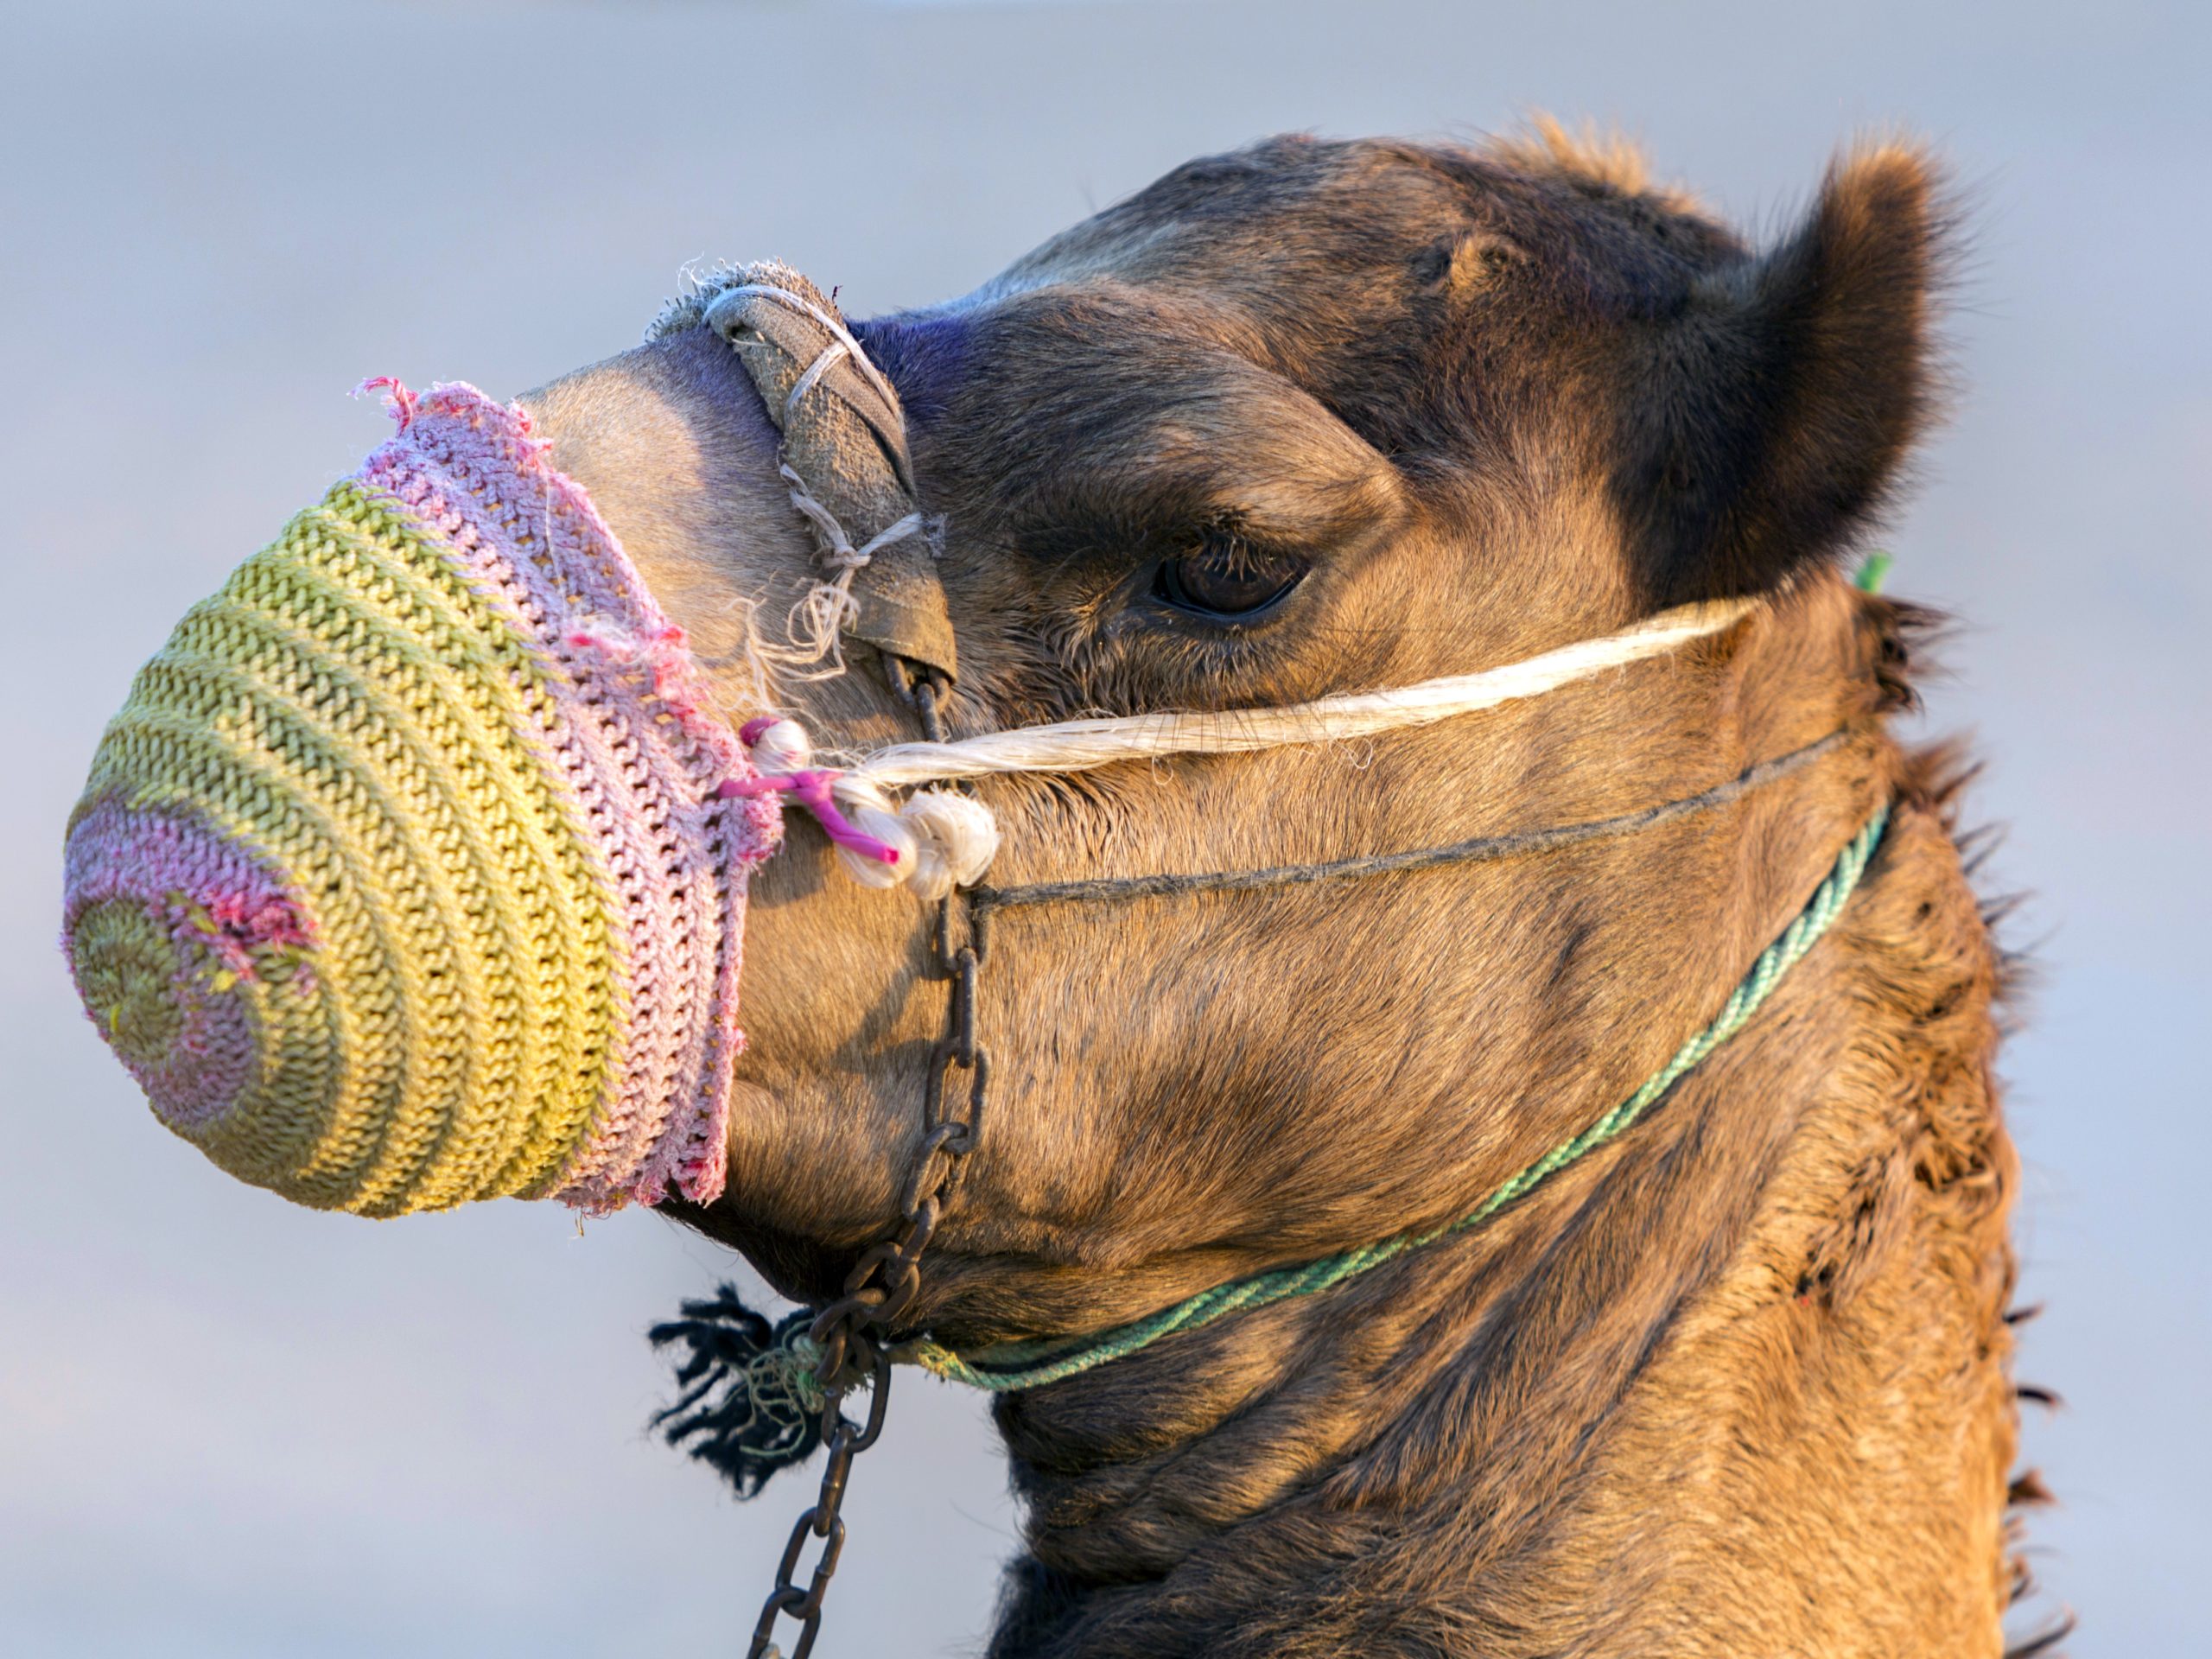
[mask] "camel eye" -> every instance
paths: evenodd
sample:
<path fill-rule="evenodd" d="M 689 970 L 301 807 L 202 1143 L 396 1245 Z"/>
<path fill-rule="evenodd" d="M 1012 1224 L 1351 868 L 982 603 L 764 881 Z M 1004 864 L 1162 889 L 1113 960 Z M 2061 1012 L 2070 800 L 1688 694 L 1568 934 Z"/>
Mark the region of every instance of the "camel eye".
<path fill-rule="evenodd" d="M 1154 584 L 1155 597 L 1178 608 L 1213 620 L 1249 620 L 1274 606 L 1307 573 L 1304 561 L 1257 550 L 1231 536 L 1211 538 L 1198 551 L 1162 563 Z"/>

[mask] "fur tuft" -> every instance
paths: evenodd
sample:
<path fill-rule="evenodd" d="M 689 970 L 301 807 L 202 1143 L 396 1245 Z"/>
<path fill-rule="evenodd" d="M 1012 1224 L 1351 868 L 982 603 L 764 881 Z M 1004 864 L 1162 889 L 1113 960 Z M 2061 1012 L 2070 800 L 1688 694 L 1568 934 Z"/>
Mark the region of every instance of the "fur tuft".
<path fill-rule="evenodd" d="M 1527 117 L 1522 132 L 1490 138 L 1483 146 L 1484 152 L 1506 166 L 1534 176 L 1560 179 L 1586 195 L 1599 198 L 1644 198 L 1658 209 L 1668 213 L 1701 214 L 1706 211 L 1696 197 L 1681 186 L 1653 184 L 1649 161 L 1641 144 L 1622 131 L 1588 119 L 1572 130 L 1548 112 L 1536 111 Z"/>

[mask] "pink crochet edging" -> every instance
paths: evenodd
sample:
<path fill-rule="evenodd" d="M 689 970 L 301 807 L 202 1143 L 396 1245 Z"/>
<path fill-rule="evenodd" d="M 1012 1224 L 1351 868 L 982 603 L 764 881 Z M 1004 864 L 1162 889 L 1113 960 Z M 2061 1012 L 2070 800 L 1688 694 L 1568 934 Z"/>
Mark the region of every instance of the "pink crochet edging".
<path fill-rule="evenodd" d="M 363 385 L 385 390 L 397 429 L 356 474 L 452 550 L 457 568 L 546 664 L 556 695 L 531 739 L 573 798 L 573 826 L 594 854 L 616 921 L 618 972 L 626 1015 L 622 1052 L 586 1140 L 559 1177 L 556 1197 L 590 1213 L 663 1199 L 671 1189 L 696 1202 L 710 1203 L 722 1192 L 733 1065 L 744 1043 L 736 1012 L 747 874 L 780 842 L 780 817 L 773 802 L 734 799 L 718 792 L 723 781 L 758 775 L 736 734 L 714 714 L 682 631 L 668 619 L 582 486 L 551 465 L 524 410 L 496 403 L 467 383 L 440 383 L 418 396 L 386 377 Z"/>

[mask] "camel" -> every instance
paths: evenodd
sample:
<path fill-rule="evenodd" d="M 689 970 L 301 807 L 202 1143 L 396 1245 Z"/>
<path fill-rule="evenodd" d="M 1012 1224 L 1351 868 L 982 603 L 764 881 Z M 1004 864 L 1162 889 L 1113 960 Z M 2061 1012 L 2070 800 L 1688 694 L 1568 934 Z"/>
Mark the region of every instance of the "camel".
<path fill-rule="evenodd" d="M 988 1646 L 995 1659 L 1999 1654 L 2013 1596 L 2016 1421 L 2008 1222 L 2018 1173 L 1992 1070 L 2009 973 L 1961 851 L 1961 755 L 1893 735 L 1931 617 L 1848 575 L 1943 402 L 1936 322 L 1952 213 L 1936 161 L 1899 141 L 1847 150 L 1794 230 L 1759 250 L 1617 145 L 1542 130 L 1468 147 L 1285 137 L 1185 166 L 1046 243 L 960 301 L 852 325 L 895 395 L 957 673 L 917 683 L 890 651 L 798 636 L 823 589 L 819 543 L 780 472 L 777 413 L 702 307 L 677 305 L 644 345 L 523 397 L 554 464 L 588 491 L 736 719 L 792 715 L 821 749 L 857 755 L 915 738 L 920 707 L 954 739 L 1085 716 L 1268 709 L 1496 668 L 1713 601 L 1741 613 L 1670 652 L 1471 715 L 1372 736 L 976 780 L 1000 830 L 995 887 L 1303 867 L 1630 816 L 1798 754 L 1787 775 L 1637 831 L 1350 881 L 1146 889 L 994 912 L 969 1006 L 989 1061 L 988 1103 L 884 1334 L 982 1357 L 1114 1332 L 1249 1276 L 1448 1226 L 1649 1077 L 1707 1021 L 1863 830 L 1875 850 L 1832 923 L 1745 1027 L 1615 1135 L 1465 1226 L 1322 1290 L 1243 1308 L 995 1402 L 1025 1522 Z M 744 1024 L 720 1196 L 662 1205 L 813 1309 L 833 1304 L 899 1218 L 943 1088 L 947 908 L 844 880 L 830 842 L 797 811 L 751 883 Z"/>
<path fill-rule="evenodd" d="M 1882 850 L 1842 918 L 1753 1027 L 1619 1141 L 1490 1220 L 1326 1294 L 1274 1304 L 996 1403 L 1026 1525 L 989 1649 L 995 1656 L 1996 1653 L 2018 1572 L 2008 1556 L 2012 1154 L 1991 1070 L 2007 970 L 1961 865 L 1956 752 L 1904 749 L 1887 731 L 1929 617 L 1852 586 L 1841 566 L 1894 494 L 1943 391 L 1933 321 L 1950 220 L 1932 158 L 1894 143 L 1841 156 L 1801 226 L 1764 252 L 1646 174 L 1633 151 L 1549 131 L 1471 149 L 1283 138 L 1186 166 L 1039 247 L 964 300 L 856 327 L 904 403 L 918 496 L 945 524 L 939 566 L 961 663 L 944 718 L 955 735 L 1085 713 L 1266 706 L 1485 667 L 1702 598 L 1761 596 L 1751 620 L 1675 658 L 1486 715 L 1376 740 L 988 782 L 1006 839 L 994 880 L 1280 866 L 1631 810 L 1848 727 L 1843 748 L 1715 818 L 1566 853 L 1329 888 L 1185 894 L 1001 916 L 976 995 L 995 1070 L 989 1128 L 933 1236 L 907 1323 L 960 1346 L 1106 1329 L 1241 1275 L 1446 1221 L 1649 1071 L 1718 1002 L 1880 798 L 1896 804 Z M 923 908 L 835 880 L 818 838 L 757 879 L 748 948 L 749 1032 L 723 1198 L 671 1209 L 817 1306 L 893 1214 L 941 1014 Z M 812 548 L 772 484 L 776 433 L 723 342 L 690 326 L 524 399 L 679 620 L 734 662 L 748 617 L 781 615 L 807 581 Z M 874 675 L 852 672 L 783 686 L 813 730 L 861 748 L 912 736 L 912 715 Z"/>

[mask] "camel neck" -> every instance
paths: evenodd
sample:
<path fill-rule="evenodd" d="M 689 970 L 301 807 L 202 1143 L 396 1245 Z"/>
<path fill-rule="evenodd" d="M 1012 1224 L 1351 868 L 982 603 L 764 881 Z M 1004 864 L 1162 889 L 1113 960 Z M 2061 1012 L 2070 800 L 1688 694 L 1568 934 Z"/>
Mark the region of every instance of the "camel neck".
<path fill-rule="evenodd" d="M 1352 1606 L 1340 1650 L 1384 1653 L 1371 1622 L 1394 1605 L 1409 1618 L 1406 1651 L 1431 1652 L 1414 1630 L 1465 1618 L 1479 1605 L 1503 1630 L 1508 1608 L 1546 1579 L 1541 1560 L 1606 1459 L 1612 1427 L 1681 1318 L 1739 1247 L 1777 1153 L 1772 1133 L 1719 1150 L 1732 1200 L 1700 1215 L 1700 1226 L 1657 1228 L 1629 1193 L 1680 1185 L 1690 1164 L 1710 1164 L 1715 1101 L 1681 1090 L 1633 1143 L 1567 1174 L 1479 1234 L 1446 1240 L 1325 1295 L 1243 1316 L 1052 1389 L 1003 1399 L 997 1414 L 1028 1515 L 1032 1557 L 1016 1568 L 996 1659 L 1116 1652 L 1155 1655 L 1336 1651 L 1288 1632 L 1322 1628 Z"/>

